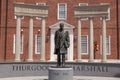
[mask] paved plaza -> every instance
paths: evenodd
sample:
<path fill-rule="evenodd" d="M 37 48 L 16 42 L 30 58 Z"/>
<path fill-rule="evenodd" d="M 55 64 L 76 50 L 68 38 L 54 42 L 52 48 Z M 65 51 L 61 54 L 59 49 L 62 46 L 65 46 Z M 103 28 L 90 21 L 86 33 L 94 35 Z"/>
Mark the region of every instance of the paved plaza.
<path fill-rule="evenodd" d="M 99 77 L 85 76 L 74 76 L 74 80 L 120 80 L 120 78 L 110 77 Z M 29 77 L 19 77 L 5 78 L 0 78 L 0 80 L 48 80 L 48 77 L 46 76 L 33 76 Z"/>

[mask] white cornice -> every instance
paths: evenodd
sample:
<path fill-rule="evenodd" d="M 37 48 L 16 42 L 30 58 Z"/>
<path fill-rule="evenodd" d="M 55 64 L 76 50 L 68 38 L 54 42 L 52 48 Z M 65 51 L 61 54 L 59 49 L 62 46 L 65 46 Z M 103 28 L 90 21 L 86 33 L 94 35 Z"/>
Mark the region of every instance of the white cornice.
<path fill-rule="evenodd" d="M 60 21 L 48 27 L 51 28 L 59 28 L 59 24 L 62 23 L 64 24 L 64 28 L 69 28 L 67 29 L 76 28 L 74 26 L 63 21 Z"/>

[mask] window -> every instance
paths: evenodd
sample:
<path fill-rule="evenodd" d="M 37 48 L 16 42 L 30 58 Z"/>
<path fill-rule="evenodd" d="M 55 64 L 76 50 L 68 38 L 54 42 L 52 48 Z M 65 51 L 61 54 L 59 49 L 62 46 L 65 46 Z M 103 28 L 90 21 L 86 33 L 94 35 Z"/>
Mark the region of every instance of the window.
<path fill-rule="evenodd" d="M 110 36 L 107 36 L 106 39 L 106 53 L 110 54 Z"/>
<path fill-rule="evenodd" d="M 111 51 L 110 46 L 110 36 L 106 36 L 106 52 L 109 56 L 110 54 L 110 49 Z M 102 35 L 101 37 L 101 54 L 102 52 Z"/>
<path fill-rule="evenodd" d="M 79 6 L 88 6 L 88 3 L 79 3 Z M 83 18 L 80 20 L 88 20 L 88 18 Z"/>
<path fill-rule="evenodd" d="M 106 20 L 110 20 L 110 6 L 108 9 L 108 16 Z M 101 3 L 101 5 L 110 4 L 108 3 Z"/>
<path fill-rule="evenodd" d="M 40 54 L 41 46 L 41 36 L 40 35 L 36 35 L 35 38 L 35 52 L 36 54 Z"/>
<path fill-rule="evenodd" d="M 82 53 L 84 54 L 88 53 L 88 36 L 81 36 L 81 43 Z"/>
<path fill-rule="evenodd" d="M 66 20 L 67 18 L 67 4 L 63 3 L 59 3 L 58 6 L 58 19 L 61 20 Z"/>
<path fill-rule="evenodd" d="M 47 4 L 45 3 L 36 3 L 36 5 L 41 6 L 45 6 Z M 41 20 L 41 18 L 40 17 L 36 17 L 36 19 Z"/>
<path fill-rule="evenodd" d="M 22 55 L 23 53 L 23 46 L 24 36 L 22 34 L 20 40 L 21 38 L 20 42 L 21 44 L 20 51 Z M 13 45 L 13 52 L 15 55 L 15 44 L 16 42 L 15 33 L 13 38 L 14 38 L 13 42 L 14 40 Z"/>

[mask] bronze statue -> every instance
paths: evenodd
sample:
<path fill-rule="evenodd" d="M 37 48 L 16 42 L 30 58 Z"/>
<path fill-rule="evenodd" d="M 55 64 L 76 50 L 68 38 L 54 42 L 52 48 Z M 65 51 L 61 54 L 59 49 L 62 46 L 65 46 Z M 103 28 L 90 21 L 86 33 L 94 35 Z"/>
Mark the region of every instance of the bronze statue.
<path fill-rule="evenodd" d="M 61 67 L 64 66 L 65 66 L 65 56 L 67 53 L 67 48 L 70 46 L 69 33 L 68 31 L 64 31 L 64 24 L 60 23 L 60 29 L 58 29 L 55 33 L 55 39 L 54 37 L 55 45 L 55 49 L 54 54 L 58 55 L 57 56 L 57 66 Z"/>

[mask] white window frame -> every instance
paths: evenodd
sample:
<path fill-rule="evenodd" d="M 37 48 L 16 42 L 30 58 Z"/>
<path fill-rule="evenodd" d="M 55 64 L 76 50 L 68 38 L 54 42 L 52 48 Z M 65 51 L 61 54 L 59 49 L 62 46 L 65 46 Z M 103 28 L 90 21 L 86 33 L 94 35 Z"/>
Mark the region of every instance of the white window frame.
<path fill-rule="evenodd" d="M 45 6 L 47 4 L 43 2 L 39 2 L 35 4 L 37 5 L 41 5 Z M 36 17 L 37 20 L 41 20 L 41 18 L 40 17 Z"/>
<path fill-rule="evenodd" d="M 88 35 L 81 35 L 81 51 L 82 55 L 88 55 Z M 86 36 L 87 38 L 87 52 L 86 53 L 82 53 L 82 36 Z"/>
<path fill-rule="evenodd" d="M 108 9 L 108 17 L 106 19 L 107 21 L 111 19 L 110 16 L 111 18 L 110 14 L 111 16 L 110 11 L 110 6 Z M 100 5 L 108 4 L 110 3 L 100 3 Z M 100 19 L 102 20 L 101 17 Z"/>
<path fill-rule="evenodd" d="M 107 35 L 106 38 L 109 37 L 109 52 L 108 54 L 106 50 L 106 55 L 111 55 L 111 36 L 109 35 Z M 100 36 L 100 42 L 101 46 L 100 44 L 100 51 L 102 55 L 102 36 Z M 107 46 L 107 40 L 106 42 L 106 48 Z M 106 49 L 107 51 L 107 48 Z"/>
<path fill-rule="evenodd" d="M 37 44 L 38 46 L 37 41 L 37 36 L 40 36 L 41 39 L 41 36 L 39 35 L 35 35 L 35 54 L 40 54 L 40 52 L 37 52 Z M 40 45 L 40 47 L 41 47 L 41 46 Z M 41 49 L 40 50 L 41 52 Z"/>
<path fill-rule="evenodd" d="M 83 4 L 86 4 L 84 5 L 88 6 L 88 3 L 79 3 L 79 7 L 80 6 Z M 88 20 L 88 18 L 81 18 L 82 21 L 84 21 Z"/>
<path fill-rule="evenodd" d="M 22 36 L 22 43 L 20 47 L 21 47 L 23 48 L 19 48 L 23 50 L 20 50 L 20 54 L 23 54 L 24 44 L 24 35 L 20 35 Z M 16 37 L 15 39 L 15 33 L 13 36 L 13 54 L 15 54 L 15 41 Z"/>
<path fill-rule="evenodd" d="M 58 12 L 57 10 L 58 14 L 58 20 L 67 20 L 67 4 L 65 3 L 58 3 Z M 64 4 L 65 6 L 65 18 L 60 18 L 59 13 L 59 6 L 60 4 Z"/>

